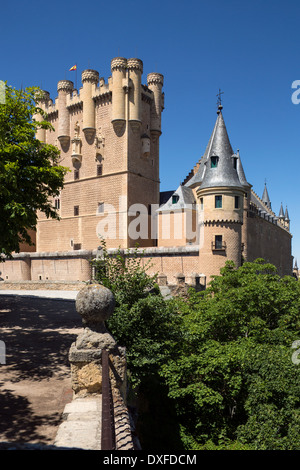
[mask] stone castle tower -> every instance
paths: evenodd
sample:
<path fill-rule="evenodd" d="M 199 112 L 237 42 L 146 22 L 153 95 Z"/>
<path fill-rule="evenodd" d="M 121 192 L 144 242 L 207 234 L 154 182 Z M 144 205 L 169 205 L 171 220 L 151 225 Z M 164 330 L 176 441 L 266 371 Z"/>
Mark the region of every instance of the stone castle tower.
<path fill-rule="evenodd" d="M 87 280 L 91 278 L 90 259 L 97 255 L 100 235 L 106 240 L 107 248 L 131 248 L 137 243 L 145 249 L 146 256 L 151 259 L 152 271 L 171 284 L 176 279 L 189 279 L 192 283 L 201 278 L 201 285 L 207 284 L 213 275 L 218 275 L 228 259 L 232 260 L 238 268 L 243 262 L 262 258 L 276 266 L 280 275 L 291 275 L 293 270 L 289 213 L 281 206 L 278 217 L 273 211 L 266 184 L 261 199 L 254 191 L 245 176 L 239 151 L 232 148 L 225 124 L 221 103 L 218 108 L 215 124 L 204 154 L 177 189 L 160 193 L 159 182 L 159 144 L 161 132 L 161 115 L 164 107 L 163 76 L 158 73 L 148 73 L 146 85 L 142 84 L 143 63 L 140 59 L 116 57 L 111 62 L 111 75 L 106 83 L 97 71 L 88 69 L 82 72 L 82 86 L 78 92 L 70 80 L 59 81 L 57 88 L 58 95 L 54 103 L 45 91 L 39 102 L 54 130 L 39 130 L 36 137 L 43 142 L 55 145 L 60 150 L 61 164 L 69 168 L 61 194 L 53 203 L 60 215 L 60 220 L 47 219 L 43 214 L 39 214 L 36 236 L 35 253 L 30 253 L 26 246 L 20 247 L 22 252 L 6 262 L 2 274 L 3 279 L 62 280 Z M 153 217 L 157 223 L 153 232 Z"/>
<path fill-rule="evenodd" d="M 251 186 L 246 180 L 239 153 L 234 153 L 230 143 L 222 113 L 222 106 L 220 105 L 218 111 L 218 116 L 210 139 L 198 170 L 194 177 L 185 186 L 195 190 L 197 199 L 200 203 L 200 209 L 203 223 L 202 234 L 199 245 L 200 263 L 207 267 L 205 274 L 209 276 L 219 271 L 224 263 L 224 258 L 234 261 L 236 266 L 241 266 L 243 242 L 247 232 L 246 226 L 249 195 Z"/>
<path fill-rule="evenodd" d="M 60 221 L 48 220 L 40 213 L 37 229 L 36 252 L 65 251 L 76 249 L 93 249 L 99 245 L 99 236 L 106 238 L 108 247 L 131 247 L 137 242 L 130 237 L 129 223 L 137 215 L 127 210 L 135 204 L 141 204 L 148 208 L 153 204 L 159 204 L 159 138 L 161 134 L 161 114 L 164 106 L 163 75 L 151 72 L 147 77 L 147 85 L 142 84 L 143 63 L 140 59 L 117 57 L 111 61 L 111 76 L 106 84 L 97 71 L 88 69 L 82 72 L 82 89 L 76 90 L 72 81 L 66 80 L 59 81 L 57 87 L 58 96 L 54 103 L 50 98 L 49 93 L 45 92 L 39 102 L 40 107 L 45 111 L 54 131 L 39 130 L 37 136 L 39 140 L 57 146 L 61 153 L 61 164 L 71 169 L 65 178 L 65 184 L 60 196 L 53 203 L 59 211 Z M 139 240 L 139 244 L 143 246 L 143 240 Z M 142 215 L 149 218 L 148 212 Z M 39 115 L 34 119 L 42 119 Z M 106 215 L 105 223 L 101 223 Z"/>
<path fill-rule="evenodd" d="M 227 260 L 232 260 L 237 268 L 245 261 L 253 261 L 258 258 L 262 258 L 276 265 L 280 274 L 292 274 L 292 266 L 290 222 L 287 208 L 284 214 L 282 206 L 278 218 L 273 211 L 266 185 L 261 199 L 252 189 L 252 185 L 247 181 L 240 156 L 239 151 L 234 152 L 229 139 L 222 112 L 222 105 L 219 105 L 215 125 L 203 156 L 176 191 L 170 194 L 169 198 L 159 209 L 159 233 L 158 246 L 175 246 L 188 247 L 197 246 L 199 257 L 197 271 L 205 275 L 208 280 L 214 275 L 219 273 Z M 176 227 L 182 228 L 178 237 L 174 237 Z M 167 235 L 164 240 L 164 230 Z M 194 230 L 187 230 L 192 226 Z"/>

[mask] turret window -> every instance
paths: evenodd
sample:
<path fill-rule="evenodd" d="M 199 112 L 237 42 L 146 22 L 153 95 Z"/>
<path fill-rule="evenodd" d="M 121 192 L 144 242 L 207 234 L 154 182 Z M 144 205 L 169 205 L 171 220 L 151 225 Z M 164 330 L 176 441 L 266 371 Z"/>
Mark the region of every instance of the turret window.
<path fill-rule="evenodd" d="M 222 208 L 222 197 L 221 195 L 217 195 L 216 197 L 215 195 L 215 208 Z"/>
<path fill-rule="evenodd" d="M 235 209 L 239 209 L 240 205 L 240 200 L 239 196 L 235 196 Z"/>
<path fill-rule="evenodd" d="M 211 168 L 216 168 L 218 166 L 218 162 L 219 158 L 218 156 L 211 156 Z"/>
<path fill-rule="evenodd" d="M 237 157 L 233 157 L 233 168 L 236 169 L 237 169 Z"/>
<path fill-rule="evenodd" d="M 215 250 L 226 250 L 226 244 L 224 240 L 222 235 L 215 235 L 214 239 L 215 240 L 211 242 L 213 252 Z"/>

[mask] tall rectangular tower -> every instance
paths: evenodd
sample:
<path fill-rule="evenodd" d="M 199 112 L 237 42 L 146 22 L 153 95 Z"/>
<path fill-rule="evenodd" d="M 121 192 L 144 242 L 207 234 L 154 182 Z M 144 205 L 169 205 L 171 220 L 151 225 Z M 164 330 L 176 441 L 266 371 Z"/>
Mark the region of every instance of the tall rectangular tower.
<path fill-rule="evenodd" d="M 37 252 L 68 251 L 72 249 L 95 249 L 99 244 L 99 237 L 105 238 L 108 247 L 130 247 L 138 243 L 142 246 L 153 246 L 156 240 L 149 238 L 150 228 L 150 206 L 159 203 L 159 137 L 161 133 L 161 113 L 163 109 L 163 75 L 156 73 L 150 73 L 147 78 L 147 85 L 142 85 L 143 62 L 138 59 L 127 59 L 118 56 L 111 61 L 111 76 L 106 84 L 97 71 L 88 69 L 82 72 L 82 86 L 78 92 L 74 88 L 73 82 L 66 80 L 59 81 L 57 86 L 58 96 L 53 103 L 46 91 L 39 104 L 45 111 L 54 131 L 39 130 L 37 137 L 43 142 L 57 146 L 61 154 L 61 165 L 70 167 L 60 197 L 53 201 L 59 212 L 60 220 L 50 220 L 40 213 L 37 229 Z M 143 224 L 134 222 L 139 219 Z M 149 229 L 145 237 L 147 225 Z"/>

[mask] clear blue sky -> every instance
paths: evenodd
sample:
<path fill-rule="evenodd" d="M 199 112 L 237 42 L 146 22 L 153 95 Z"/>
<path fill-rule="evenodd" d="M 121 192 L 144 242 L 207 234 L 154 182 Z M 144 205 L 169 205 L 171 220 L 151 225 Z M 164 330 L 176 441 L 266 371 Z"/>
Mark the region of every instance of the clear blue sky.
<path fill-rule="evenodd" d="M 239 149 L 247 178 L 258 195 L 262 196 L 265 178 L 273 209 L 278 215 L 281 202 L 288 208 L 293 236 L 293 254 L 300 264 L 299 180 L 300 172 L 300 106 L 291 102 L 293 80 L 300 80 L 299 52 L 300 48 L 299 22 L 300 16 L 300 2 L 296 0 L 257 0 L 173 1 L 167 0 L 144 2 L 135 0 L 104 2 L 91 0 L 87 2 L 63 1 L 42 2 L 35 0 L 27 3 L 22 1 L 6 2 L 1 6 L 1 68 L 0 79 L 15 87 L 37 85 L 50 92 L 52 99 L 57 97 L 56 87 L 58 81 L 65 78 L 75 81 L 75 72 L 68 71 L 73 64 L 78 64 L 77 87 L 81 86 L 81 72 L 87 68 L 96 69 L 106 80 L 110 74 L 110 61 L 115 56 L 138 57 L 144 61 L 143 84 L 148 73 L 156 71 L 164 75 L 165 108 L 163 116 L 160 156 L 161 190 L 176 189 L 204 152 L 216 119 L 216 95 L 220 87 L 223 92 L 224 117 L 233 148 Z"/>

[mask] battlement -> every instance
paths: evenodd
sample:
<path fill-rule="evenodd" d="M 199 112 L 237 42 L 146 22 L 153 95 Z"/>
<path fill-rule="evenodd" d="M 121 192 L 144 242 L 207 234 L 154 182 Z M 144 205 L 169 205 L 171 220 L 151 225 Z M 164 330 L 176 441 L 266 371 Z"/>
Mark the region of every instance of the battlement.
<path fill-rule="evenodd" d="M 81 75 L 82 86 L 79 91 L 75 89 L 72 81 L 64 79 L 59 81 L 57 85 L 58 98 L 52 101 L 48 92 L 43 92 L 38 101 L 40 106 L 47 114 L 50 121 L 58 119 L 58 141 L 66 148 L 70 139 L 70 114 L 81 111 L 83 115 L 82 129 L 87 138 L 92 140 L 96 133 L 95 120 L 95 109 L 100 102 L 111 103 L 111 122 L 119 135 L 124 127 L 125 122 L 129 122 L 133 131 L 140 131 L 142 122 L 142 101 L 150 106 L 151 121 L 150 126 L 150 133 L 155 138 L 161 134 L 161 113 L 164 107 L 162 88 L 164 79 L 163 75 L 155 72 L 147 75 L 147 85 L 142 85 L 141 79 L 143 72 L 143 61 L 137 58 L 116 57 L 111 60 L 111 69 L 112 75 L 108 79 L 108 83 L 100 76 L 98 70 L 88 69 L 84 70 Z M 46 138 L 41 132 L 39 138 Z"/>

